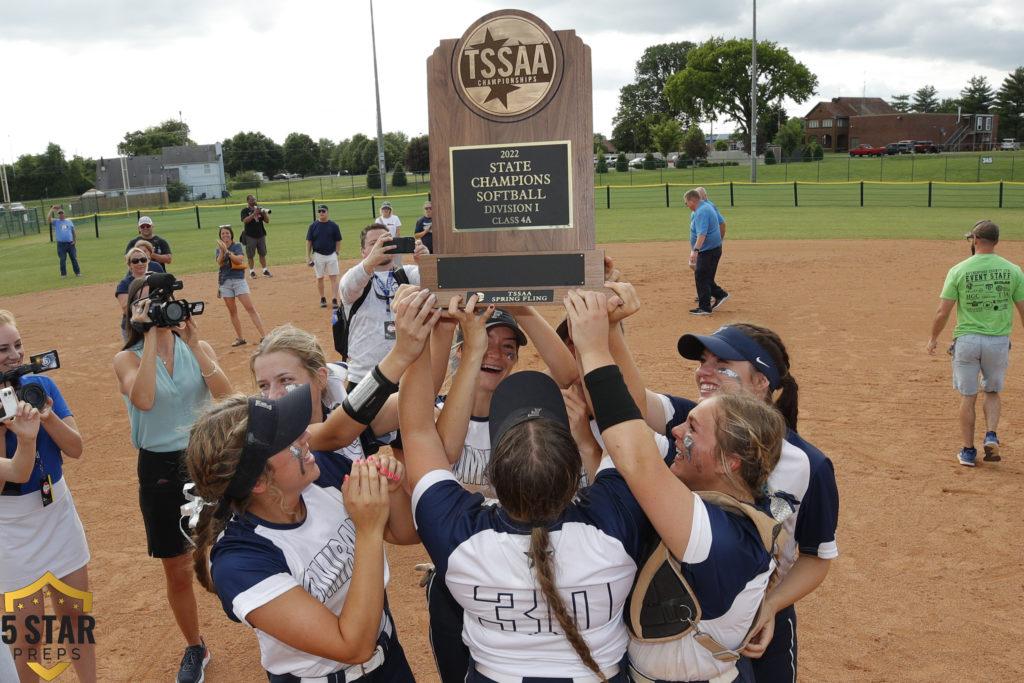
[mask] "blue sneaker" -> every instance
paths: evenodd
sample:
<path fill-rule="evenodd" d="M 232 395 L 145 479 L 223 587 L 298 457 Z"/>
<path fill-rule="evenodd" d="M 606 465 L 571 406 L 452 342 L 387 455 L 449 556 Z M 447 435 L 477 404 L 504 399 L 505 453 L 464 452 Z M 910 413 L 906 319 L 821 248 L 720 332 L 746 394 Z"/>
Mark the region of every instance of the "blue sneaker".
<path fill-rule="evenodd" d="M 204 679 L 204 671 L 210 660 L 210 654 L 202 637 L 199 645 L 187 647 L 181 662 L 178 674 L 176 679 L 176 683 L 203 683 Z"/>
<path fill-rule="evenodd" d="M 957 455 L 958 462 L 962 465 L 970 467 L 974 467 L 977 454 L 976 448 L 962 448 Z"/>
<path fill-rule="evenodd" d="M 983 445 L 984 449 L 984 461 L 991 462 L 996 462 L 1001 461 L 1000 449 L 1000 445 L 995 431 L 988 431 L 986 434 Z"/>

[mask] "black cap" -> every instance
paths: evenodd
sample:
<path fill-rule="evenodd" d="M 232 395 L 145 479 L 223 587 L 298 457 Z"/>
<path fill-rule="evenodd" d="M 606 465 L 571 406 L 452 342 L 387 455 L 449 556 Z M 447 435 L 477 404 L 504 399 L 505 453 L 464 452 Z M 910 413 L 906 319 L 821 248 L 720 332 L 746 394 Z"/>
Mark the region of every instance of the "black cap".
<path fill-rule="evenodd" d="M 515 318 L 510 313 L 503 309 L 496 307 L 485 325 L 485 329 L 490 329 L 497 326 L 504 326 L 508 327 L 514 332 L 517 343 L 520 347 L 527 345 L 527 337 L 519 326 Z M 463 338 L 461 327 L 457 333 L 456 344 L 462 344 Z"/>
<path fill-rule="evenodd" d="M 228 486 L 227 495 L 237 499 L 245 498 L 255 485 L 269 458 L 282 451 L 302 435 L 309 425 L 312 417 L 312 400 L 308 383 L 296 387 L 291 391 L 278 399 L 254 397 L 248 399 L 248 419 L 245 440 L 238 467 Z"/>
<path fill-rule="evenodd" d="M 496 387 L 491 399 L 489 417 L 489 428 L 491 448 L 496 448 L 504 434 L 513 427 L 523 422 L 541 418 L 554 420 L 568 428 L 569 422 L 564 400 L 559 387 L 550 376 L 536 371 L 525 371 L 511 374 Z"/>

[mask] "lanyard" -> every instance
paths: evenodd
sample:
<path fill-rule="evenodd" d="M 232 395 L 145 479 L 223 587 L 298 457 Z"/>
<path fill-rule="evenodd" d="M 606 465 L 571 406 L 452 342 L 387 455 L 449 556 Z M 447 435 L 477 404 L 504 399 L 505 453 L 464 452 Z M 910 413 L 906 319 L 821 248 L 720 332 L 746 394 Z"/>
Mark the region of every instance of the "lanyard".
<path fill-rule="evenodd" d="M 394 277 L 393 272 L 389 270 L 386 282 L 379 278 L 375 272 L 372 276 L 375 284 L 380 286 L 381 291 L 378 297 L 384 300 L 386 308 L 387 319 L 391 318 L 390 300 L 392 297 L 392 293 L 394 281 Z"/>

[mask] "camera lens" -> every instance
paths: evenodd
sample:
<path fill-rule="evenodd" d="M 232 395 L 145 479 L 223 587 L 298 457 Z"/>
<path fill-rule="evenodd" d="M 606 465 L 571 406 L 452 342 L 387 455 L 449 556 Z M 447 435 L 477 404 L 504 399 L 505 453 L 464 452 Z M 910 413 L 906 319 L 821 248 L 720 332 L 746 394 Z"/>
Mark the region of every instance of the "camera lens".
<path fill-rule="evenodd" d="M 19 387 L 18 394 L 19 399 L 28 403 L 38 410 L 44 409 L 46 399 L 46 394 L 43 388 L 36 384 L 26 384 Z"/>
<path fill-rule="evenodd" d="M 186 317 L 185 310 L 181 304 L 177 301 L 168 301 L 164 312 L 166 320 L 169 325 L 175 325 L 181 322 Z"/>

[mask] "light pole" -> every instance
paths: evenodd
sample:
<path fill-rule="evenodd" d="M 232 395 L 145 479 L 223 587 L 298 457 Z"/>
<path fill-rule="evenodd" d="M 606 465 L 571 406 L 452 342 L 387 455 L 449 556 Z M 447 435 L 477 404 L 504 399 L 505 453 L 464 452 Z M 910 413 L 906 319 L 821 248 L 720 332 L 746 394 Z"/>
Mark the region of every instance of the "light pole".
<path fill-rule="evenodd" d="M 380 172 L 382 195 L 387 196 L 387 185 L 384 146 L 382 132 L 381 112 L 379 92 L 379 83 L 377 65 L 375 35 L 373 11 L 373 5 L 372 0 L 370 0 L 371 28 L 371 33 L 373 52 L 374 75 L 375 85 L 377 120 L 377 137 L 378 165 Z"/>
<path fill-rule="evenodd" d="M 757 161 L 757 50 L 756 27 L 756 0 L 752 0 L 753 4 L 752 56 L 751 77 L 751 115 L 750 119 L 751 161 L 751 168 L 750 179 L 751 183 L 756 183 L 757 175 L 756 167 Z"/>

